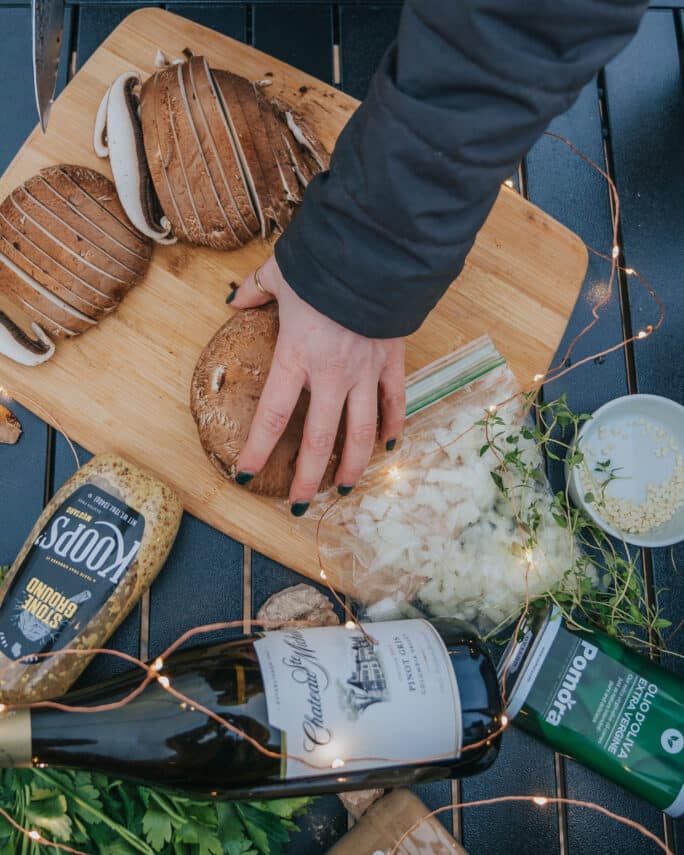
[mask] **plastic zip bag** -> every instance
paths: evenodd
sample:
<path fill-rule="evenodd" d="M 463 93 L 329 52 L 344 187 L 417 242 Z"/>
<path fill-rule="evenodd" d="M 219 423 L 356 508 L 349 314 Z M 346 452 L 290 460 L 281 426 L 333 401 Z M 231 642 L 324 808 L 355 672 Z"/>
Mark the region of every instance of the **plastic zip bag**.
<path fill-rule="evenodd" d="M 370 608 L 369 615 L 391 616 L 409 603 L 431 614 L 462 617 L 487 630 L 512 618 L 526 601 L 526 583 L 532 598 L 546 592 L 573 571 L 577 546 L 573 538 L 552 516 L 552 494 L 543 474 L 543 461 L 534 440 L 519 436 L 524 417 L 523 398 L 513 374 L 488 337 L 484 337 L 420 370 L 407 379 L 407 422 L 400 447 L 391 454 L 377 455 L 352 495 L 331 505 L 332 495 L 327 495 L 328 507 L 320 522 L 318 538 L 321 558 L 352 578 L 357 596 Z M 502 491 L 500 461 L 487 445 L 494 429 L 501 443 L 510 435 L 526 466 L 539 469 L 539 477 Z M 532 514 L 540 518 L 532 550 L 519 520 Z M 494 411 L 496 426 L 484 424 Z"/>

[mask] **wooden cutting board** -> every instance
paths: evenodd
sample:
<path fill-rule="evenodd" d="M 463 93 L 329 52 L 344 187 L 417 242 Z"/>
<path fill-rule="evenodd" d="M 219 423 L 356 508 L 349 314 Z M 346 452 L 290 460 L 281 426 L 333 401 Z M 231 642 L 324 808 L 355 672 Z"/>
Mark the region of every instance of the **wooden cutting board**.
<path fill-rule="evenodd" d="M 54 359 L 37 368 L 24 368 L 0 357 L 0 384 L 15 398 L 93 452 L 112 450 L 153 471 L 178 490 L 188 511 L 219 529 L 304 574 L 319 577 L 314 521 L 291 518 L 284 505 L 255 497 L 222 479 L 204 457 L 188 407 L 191 374 L 201 349 L 232 312 L 224 302 L 230 280 L 239 280 L 267 258 L 271 246 L 259 240 L 236 252 L 223 253 L 180 245 L 156 249 L 147 280 L 127 296 L 119 310 L 81 338 L 59 343 Z M 486 332 L 490 335 L 523 384 L 549 366 L 577 297 L 587 268 L 587 251 L 578 237 L 510 190 L 504 187 L 460 277 L 409 344 L 406 369 L 410 372 Z M 119 73 L 133 68 L 152 74 L 157 47 L 170 58 L 180 57 L 184 47 L 206 56 L 214 67 L 223 67 L 254 80 L 272 77 L 270 92 L 295 105 L 310 121 L 329 150 L 358 103 L 347 95 L 261 52 L 161 9 L 137 10 L 121 24 L 78 73 L 53 106 L 47 136 L 35 129 L 0 182 L 0 198 L 44 166 L 63 162 L 87 165 L 110 175 L 109 164 L 96 158 L 91 145 L 93 121 L 103 93 Z M 350 578 L 333 578 L 340 590 L 354 592 Z M 15 308 L 8 309 L 12 317 L 21 317 Z"/>

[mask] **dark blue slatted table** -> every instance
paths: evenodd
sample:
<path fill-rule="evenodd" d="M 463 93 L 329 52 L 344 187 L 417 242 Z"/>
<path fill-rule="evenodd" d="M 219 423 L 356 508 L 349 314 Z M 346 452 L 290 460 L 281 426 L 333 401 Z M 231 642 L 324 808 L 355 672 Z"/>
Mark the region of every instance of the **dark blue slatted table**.
<path fill-rule="evenodd" d="M 544 389 L 548 400 L 565 390 L 574 409 L 589 411 L 626 392 L 650 392 L 684 400 L 684 299 L 679 281 L 684 243 L 684 156 L 684 103 L 681 63 L 684 0 L 653 4 L 633 44 L 585 89 L 573 108 L 554 122 L 553 129 L 574 141 L 581 150 L 608 168 L 618 184 L 623 210 L 621 244 L 627 266 L 635 266 L 653 281 L 667 305 L 667 325 L 647 346 L 610 355 Z M 159 4 L 286 60 L 360 98 L 399 22 L 400 4 L 387 0 L 372 2 L 194 2 Z M 115 647 L 146 656 L 155 655 L 183 630 L 199 623 L 250 618 L 270 594 L 300 580 L 294 573 L 186 515 L 170 561 L 149 595 L 113 637 Z M 596 800 L 664 835 L 676 853 L 684 853 L 684 824 L 664 822 L 660 813 L 568 759 L 557 756 L 519 731 L 509 730 L 498 762 L 486 775 L 454 785 L 442 784 L 418 788 L 419 795 L 433 808 L 457 800 L 519 793 L 544 793 Z M 495 807 L 442 814 L 442 820 L 473 855 L 653 853 L 656 847 L 604 818 L 572 809 Z M 68 445 L 33 414 L 12 403 L 25 431 L 17 447 L 0 447 L 0 563 L 10 563 L 45 501 L 74 470 Z M 609 200 L 605 183 L 555 141 L 545 137 L 530 153 L 515 180 L 522 193 L 580 234 L 588 244 L 605 251 L 611 244 Z M 2 49 L 0 100 L 0 170 L 5 168 L 35 122 L 29 57 L 30 19 L 28 3 L 0 0 L 0 42 Z M 60 87 L 136 4 L 87 1 L 69 6 Z M 574 358 L 593 353 L 649 322 L 653 316 L 647 296 L 630 281 L 622 281 L 598 328 L 581 342 Z M 675 626 L 684 618 L 684 577 L 674 568 L 684 566 L 683 546 L 643 555 L 643 572 L 652 593 Z M 289 849 L 299 855 L 321 854 L 345 831 L 349 820 L 336 796 L 319 799 Z M 606 264 L 591 257 L 586 283 L 561 348 L 587 323 L 596 284 L 606 279 Z M 83 679 L 96 681 L 118 666 L 96 660 Z M 684 654 L 684 631 L 671 640 L 671 649 Z M 671 656 L 668 665 L 682 671 L 682 662 Z M 187 589 L 203 592 L 201 597 L 185 597 Z"/>

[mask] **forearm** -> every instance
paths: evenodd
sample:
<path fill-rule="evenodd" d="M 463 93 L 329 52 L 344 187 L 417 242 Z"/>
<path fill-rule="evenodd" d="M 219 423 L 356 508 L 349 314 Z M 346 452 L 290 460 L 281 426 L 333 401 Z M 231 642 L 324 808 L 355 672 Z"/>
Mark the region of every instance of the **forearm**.
<path fill-rule="evenodd" d="M 372 81 L 368 96 L 339 137 L 329 173 L 318 177 L 308 188 L 301 211 L 276 246 L 276 256 L 283 275 L 300 297 L 347 328 L 371 337 L 394 337 L 414 332 L 460 270 L 504 180 L 556 115 L 566 110 L 586 83 L 633 35 L 647 3 L 639 0 L 407 0 L 397 38 Z"/>

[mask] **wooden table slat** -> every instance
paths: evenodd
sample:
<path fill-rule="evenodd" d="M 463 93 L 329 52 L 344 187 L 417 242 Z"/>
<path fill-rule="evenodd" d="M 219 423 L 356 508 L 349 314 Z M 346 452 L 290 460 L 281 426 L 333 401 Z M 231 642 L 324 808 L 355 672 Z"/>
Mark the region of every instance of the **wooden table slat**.
<path fill-rule="evenodd" d="M 365 98 L 369 82 L 386 49 L 395 37 L 398 29 L 401 6 L 398 4 L 393 6 L 359 6 L 341 7 L 340 15 L 341 86 L 344 91 L 359 99 Z"/>
<path fill-rule="evenodd" d="M 655 10 L 648 13 L 635 40 L 606 69 L 606 94 L 614 168 L 622 205 L 622 232 L 626 263 L 640 270 L 652 284 L 667 306 L 664 327 L 634 350 L 637 391 L 663 395 L 684 403 L 684 358 L 682 350 L 682 332 L 684 328 L 684 304 L 680 279 L 684 225 L 684 160 L 681 155 L 684 136 L 684 101 L 678 43 L 683 13 Z M 680 625 L 684 600 L 684 542 L 674 548 L 652 550 L 653 578 L 663 616 Z M 653 321 L 656 312 L 652 302 L 635 279 L 631 279 L 630 307 L 633 331 Z M 684 632 L 680 631 L 669 641 L 669 647 L 680 655 L 684 653 Z M 684 853 L 684 820 L 676 823 L 676 852 Z M 684 675 L 684 660 L 666 656 L 667 666 Z"/>
<path fill-rule="evenodd" d="M 252 43 L 255 47 L 328 83 L 333 83 L 332 20 L 332 6 L 325 4 L 294 4 L 256 4 L 253 9 L 253 36 Z"/>

